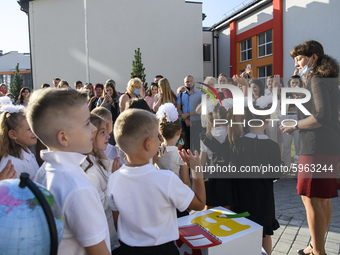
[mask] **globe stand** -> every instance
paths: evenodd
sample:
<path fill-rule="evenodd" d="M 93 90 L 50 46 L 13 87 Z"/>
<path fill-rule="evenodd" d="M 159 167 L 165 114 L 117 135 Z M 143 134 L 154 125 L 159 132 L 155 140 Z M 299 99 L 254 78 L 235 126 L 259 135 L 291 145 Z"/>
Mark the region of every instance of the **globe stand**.
<path fill-rule="evenodd" d="M 29 174 L 27 173 L 21 173 L 20 176 L 19 188 L 24 188 L 27 186 L 35 196 L 39 202 L 43 210 L 48 224 L 51 244 L 50 245 L 50 255 L 56 255 L 58 250 L 58 239 L 56 227 L 54 220 L 53 214 L 49 205 L 47 201 L 42 193 L 34 183 L 34 182 L 29 179 Z"/>

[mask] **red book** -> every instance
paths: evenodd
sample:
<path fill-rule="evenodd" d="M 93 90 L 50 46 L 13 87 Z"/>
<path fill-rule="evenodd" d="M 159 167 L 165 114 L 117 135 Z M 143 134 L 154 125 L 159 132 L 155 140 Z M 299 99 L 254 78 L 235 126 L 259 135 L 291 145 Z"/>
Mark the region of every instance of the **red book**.
<path fill-rule="evenodd" d="M 209 232 L 209 231 L 202 227 L 198 224 L 192 224 L 194 225 L 190 225 L 179 227 L 179 233 L 181 242 L 182 241 L 189 247 L 192 249 L 202 249 L 212 247 L 223 243 L 215 236 Z"/>

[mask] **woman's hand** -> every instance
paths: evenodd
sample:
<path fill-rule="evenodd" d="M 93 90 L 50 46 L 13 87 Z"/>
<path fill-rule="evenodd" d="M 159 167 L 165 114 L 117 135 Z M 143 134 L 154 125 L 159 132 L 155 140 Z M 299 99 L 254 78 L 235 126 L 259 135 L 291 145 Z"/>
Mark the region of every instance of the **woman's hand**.
<path fill-rule="evenodd" d="M 247 86 L 248 88 L 248 83 L 246 79 L 244 77 L 236 75 L 232 75 L 234 76 L 232 77 L 233 81 L 237 83 L 242 85 L 243 86 Z"/>
<path fill-rule="evenodd" d="M 285 122 L 285 124 L 286 126 L 281 125 L 280 127 L 279 127 L 282 132 L 290 135 L 291 134 L 298 129 L 296 127 L 295 125 L 294 127 L 295 123 L 296 122 Z"/>

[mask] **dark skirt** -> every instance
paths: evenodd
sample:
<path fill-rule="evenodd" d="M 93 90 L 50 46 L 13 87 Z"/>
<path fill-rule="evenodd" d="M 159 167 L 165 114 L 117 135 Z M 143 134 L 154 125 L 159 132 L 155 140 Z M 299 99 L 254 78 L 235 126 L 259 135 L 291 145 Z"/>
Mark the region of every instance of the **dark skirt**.
<path fill-rule="evenodd" d="M 213 178 L 212 178 L 205 182 L 206 194 L 206 205 L 211 206 L 220 206 L 224 207 L 225 206 L 229 206 L 233 207 L 237 205 L 238 203 L 237 192 L 235 183 L 235 179 Z"/>
<path fill-rule="evenodd" d="M 338 186 L 336 178 L 336 168 L 340 161 L 340 156 L 334 155 L 300 155 L 299 160 L 298 169 L 298 173 L 297 194 L 309 197 L 326 198 L 331 198 L 338 197 L 338 193 L 337 190 Z"/>
<path fill-rule="evenodd" d="M 249 212 L 250 216 L 246 217 L 250 220 L 255 222 L 263 227 L 263 238 L 266 235 L 273 235 L 274 231 L 279 228 L 279 224 L 275 216 L 275 204 L 273 186 L 273 179 L 261 179 L 256 178 L 252 179 L 237 179 L 237 188 L 239 201 L 239 205 L 233 209 L 237 213 Z"/>

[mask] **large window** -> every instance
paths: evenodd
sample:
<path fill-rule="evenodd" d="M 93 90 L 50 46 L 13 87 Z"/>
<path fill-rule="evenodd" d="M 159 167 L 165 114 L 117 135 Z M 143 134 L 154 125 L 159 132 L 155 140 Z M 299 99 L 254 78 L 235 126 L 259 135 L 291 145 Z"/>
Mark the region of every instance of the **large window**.
<path fill-rule="evenodd" d="M 211 61 L 211 44 L 203 44 L 203 61 Z"/>
<path fill-rule="evenodd" d="M 264 57 L 270 55 L 272 55 L 272 30 L 270 30 L 258 35 L 258 57 Z"/>
<path fill-rule="evenodd" d="M 252 59 L 252 39 L 250 38 L 241 42 L 241 62 L 243 61 L 247 61 Z"/>
<path fill-rule="evenodd" d="M 262 66 L 258 67 L 258 77 L 259 79 L 268 77 L 269 76 L 273 75 L 272 69 L 272 65 L 265 65 L 267 66 Z"/>

